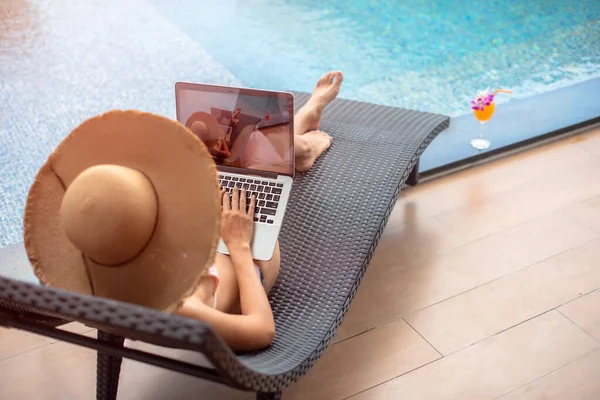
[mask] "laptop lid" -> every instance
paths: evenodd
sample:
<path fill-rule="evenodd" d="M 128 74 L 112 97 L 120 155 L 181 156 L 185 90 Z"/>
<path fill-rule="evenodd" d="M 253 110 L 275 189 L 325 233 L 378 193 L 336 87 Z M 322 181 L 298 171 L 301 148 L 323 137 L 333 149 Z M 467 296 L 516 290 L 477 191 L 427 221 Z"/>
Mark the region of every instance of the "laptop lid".
<path fill-rule="evenodd" d="M 224 171 L 275 177 L 280 174 L 293 177 L 295 172 L 293 119 L 294 101 L 292 93 L 243 88 L 181 82 L 177 82 L 175 87 L 177 114 L 177 120 L 186 126 L 205 143 L 217 165 L 218 170 Z"/>

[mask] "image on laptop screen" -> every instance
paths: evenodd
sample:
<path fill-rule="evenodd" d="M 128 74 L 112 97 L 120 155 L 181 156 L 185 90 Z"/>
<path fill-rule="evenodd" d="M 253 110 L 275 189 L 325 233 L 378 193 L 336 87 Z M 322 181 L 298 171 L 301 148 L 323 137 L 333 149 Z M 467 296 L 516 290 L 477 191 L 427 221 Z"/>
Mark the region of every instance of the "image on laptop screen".
<path fill-rule="evenodd" d="M 283 93 L 258 91 L 230 88 L 216 88 L 212 91 L 212 86 L 185 84 L 177 87 L 178 120 L 204 142 L 217 165 L 292 175 L 294 167 L 292 112 L 293 103 L 291 95 Z"/>

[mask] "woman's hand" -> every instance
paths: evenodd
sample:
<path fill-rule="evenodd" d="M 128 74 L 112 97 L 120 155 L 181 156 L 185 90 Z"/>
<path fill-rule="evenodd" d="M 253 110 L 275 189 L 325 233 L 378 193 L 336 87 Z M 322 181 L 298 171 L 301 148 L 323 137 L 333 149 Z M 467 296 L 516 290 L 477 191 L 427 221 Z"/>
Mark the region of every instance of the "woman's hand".
<path fill-rule="evenodd" d="M 231 199 L 227 191 L 222 191 L 222 205 L 221 236 L 230 252 L 242 249 L 249 249 L 252 240 L 253 230 L 253 220 L 256 200 L 253 195 L 247 211 L 246 189 L 239 190 L 236 186 L 232 192 Z"/>

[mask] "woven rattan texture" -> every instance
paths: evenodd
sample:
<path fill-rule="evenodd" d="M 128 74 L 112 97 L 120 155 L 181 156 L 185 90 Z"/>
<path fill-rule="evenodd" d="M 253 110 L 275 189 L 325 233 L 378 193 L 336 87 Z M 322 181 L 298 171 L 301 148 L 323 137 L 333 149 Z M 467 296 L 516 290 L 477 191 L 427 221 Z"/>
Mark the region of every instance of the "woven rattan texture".
<path fill-rule="evenodd" d="M 450 118 L 439 115 L 345 100 L 336 100 L 326 109 L 321 128 L 334 137 L 331 149 L 307 172 L 296 176 L 281 235 L 282 266 L 280 275 L 270 297 L 276 321 L 276 339 L 270 347 L 262 351 L 236 356 L 202 323 L 125 304 L 0 279 L 0 299 L 6 299 L 12 304 L 37 308 L 69 320 L 74 319 L 125 336 L 165 346 L 193 349 L 204 352 L 221 374 L 228 377 L 232 385 L 256 391 L 275 392 L 292 383 L 309 370 L 331 341 L 353 298 L 403 184 L 421 154 L 438 133 L 448 126 Z M 305 94 L 296 94 L 297 108 L 309 98 Z"/>
<path fill-rule="evenodd" d="M 97 356 L 96 392 L 96 399 L 116 399 L 117 397 L 119 378 L 122 361 L 122 357 L 114 357 L 98 351 Z M 107 342 L 117 346 L 123 346 L 124 340 L 122 337 L 116 336 L 105 332 L 99 331 L 98 334 L 98 340 Z"/>

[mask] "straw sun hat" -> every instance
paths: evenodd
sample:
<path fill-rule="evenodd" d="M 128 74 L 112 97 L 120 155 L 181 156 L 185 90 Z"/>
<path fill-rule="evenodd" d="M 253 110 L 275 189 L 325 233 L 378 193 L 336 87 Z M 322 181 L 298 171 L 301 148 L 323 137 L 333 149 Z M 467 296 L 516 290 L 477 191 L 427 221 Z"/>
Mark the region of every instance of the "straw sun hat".
<path fill-rule="evenodd" d="M 192 114 L 188 119 L 185 124 L 186 127 L 203 142 L 210 146 L 214 145 L 223 134 L 224 132 L 217 120 L 213 115 L 200 111 Z"/>
<path fill-rule="evenodd" d="M 213 262 L 219 235 L 220 200 L 215 165 L 203 143 L 185 127 L 177 122 L 156 115 L 134 111 L 112 111 L 83 122 L 59 145 L 39 171 L 29 193 L 24 216 L 24 232 L 27 254 L 41 283 L 72 291 L 115 299 L 166 311 L 174 311 L 184 298 L 194 292 L 200 278 Z"/>

